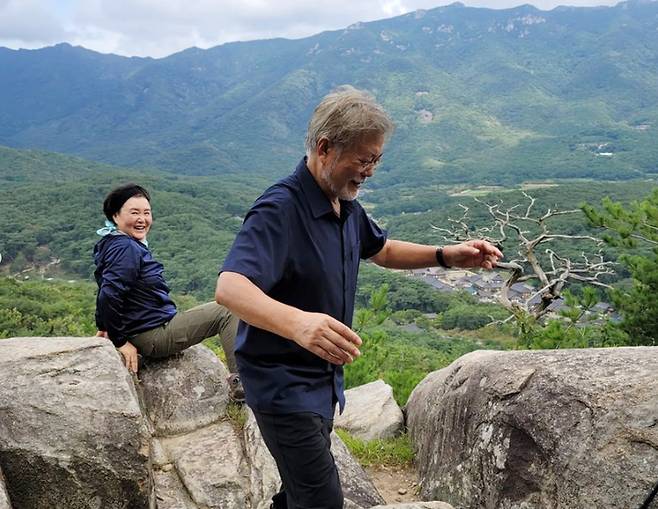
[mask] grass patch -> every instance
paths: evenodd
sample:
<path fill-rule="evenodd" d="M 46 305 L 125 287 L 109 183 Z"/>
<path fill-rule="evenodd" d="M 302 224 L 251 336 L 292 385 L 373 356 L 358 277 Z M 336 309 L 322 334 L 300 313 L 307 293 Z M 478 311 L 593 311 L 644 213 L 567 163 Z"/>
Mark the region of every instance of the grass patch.
<path fill-rule="evenodd" d="M 227 365 L 226 356 L 224 352 L 219 339 L 216 335 L 212 337 L 207 339 L 203 341 L 203 345 L 207 347 L 221 360 L 224 365 Z"/>
<path fill-rule="evenodd" d="M 336 432 L 343 441 L 352 454 L 359 462 L 364 467 L 382 466 L 393 467 L 406 467 L 411 465 L 414 459 L 414 455 L 410 440 L 406 433 L 391 439 L 378 439 L 370 441 L 364 441 L 352 436 L 346 431 L 342 429 L 336 429 Z"/>
<path fill-rule="evenodd" d="M 236 430 L 241 431 L 243 430 L 247 419 L 246 406 L 242 404 L 230 401 L 227 406 L 226 412 L 226 416 L 229 422 L 233 425 Z"/>

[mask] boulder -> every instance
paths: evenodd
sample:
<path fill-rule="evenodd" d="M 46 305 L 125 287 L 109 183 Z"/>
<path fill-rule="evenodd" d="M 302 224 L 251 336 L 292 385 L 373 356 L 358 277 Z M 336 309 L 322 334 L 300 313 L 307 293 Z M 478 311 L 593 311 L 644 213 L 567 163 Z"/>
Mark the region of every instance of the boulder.
<path fill-rule="evenodd" d="M 147 359 L 139 373 L 146 412 L 155 429 L 156 434 L 161 435 L 186 433 L 217 421 L 225 415 L 228 399 L 229 388 L 226 379 L 229 373 L 223 364 L 212 351 L 202 345 L 196 345 L 177 355 L 163 360 Z"/>
<path fill-rule="evenodd" d="M 407 406 L 407 425 L 417 453 L 422 498 L 445 500 L 460 508 L 497 507 L 511 509 L 550 507 L 627 509 L 641 506 L 658 477 L 658 347 L 509 352 L 477 351 L 462 357 L 444 369 L 431 373 L 414 389 Z"/>
<path fill-rule="evenodd" d="M 253 509 L 268 509 L 270 505 L 272 496 L 279 491 L 281 482 L 275 461 L 264 443 L 253 413 L 249 408 L 245 406 L 246 420 L 243 431 L 245 450 L 249 467 L 251 501 Z"/>
<path fill-rule="evenodd" d="M 404 417 L 393 396 L 392 388 L 381 379 L 373 382 L 345 391 L 346 406 L 342 415 L 336 414 L 334 423 L 336 427 L 345 429 L 353 436 L 365 441 L 390 438 L 399 434 L 404 426 Z"/>
<path fill-rule="evenodd" d="M 334 431 L 331 435 L 332 444 L 331 449 L 339 474 L 343 491 L 344 498 L 363 508 L 368 508 L 385 502 L 372 482 L 368 475 L 358 462 L 356 461 L 338 435 Z"/>
<path fill-rule="evenodd" d="M 191 498 L 197 505 L 211 509 L 243 509 L 250 506 L 248 465 L 245 459 L 239 434 L 229 422 L 220 422 L 187 434 L 161 440 L 167 456 L 171 459 L 182 482 Z"/>
<path fill-rule="evenodd" d="M 149 439 L 147 427 L 141 413 L 134 386 L 115 349 L 108 340 L 100 338 L 15 338 L 0 340 L 0 467 L 4 473 L 7 490 L 14 509 L 29 509 L 45 507 L 52 509 L 100 509 L 147 508 L 154 502 L 149 464 Z"/>
<path fill-rule="evenodd" d="M 262 439 L 252 412 L 247 408 L 247 419 L 244 427 L 245 445 L 250 471 L 250 488 L 252 507 L 256 509 L 267 509 L 271 501 L 271 497 L 279 491 L 281 482 L 275 462 Z M 342 441 L 336 434 L 332 433 L 332 450 L 343 488 L 346 509 L 353 508 L 357 509 L 370 507 L 385 502 L 382 498 L 366 472 L 354 458 Z"/>
<path fill-rule="evenodd" d="M 412 502 L 386 505 L 376 506 L 370 509 L 455 509 L 449 504 L 444 502 L 436 501 L 432 501 L 430 502 Z"/>
<path fill-rule="evenodd" d="M 192 501 L 185 488 L 181 482 L 176 472 L 170 470 L 168 471 L 158 471 L 154 472 L 155 484 L 155 491 L 157 502 L 157 509 L 198 509 L 198 506 Z"/>
<path fill-rule="evenodd" d="M 4 478 L 1 469 L 0 472 L 0 509 L 11 509 L 11 506 L 4 482 Z"/>
<path fill-rule="evenodd" d="M 209 349 L 199 345 L 169 359 L 157 361 L 147 360 L 137 378 L 128 373 L 111 343 L 102 338 L 17 338 L 0 341 L 0 469 L 5 475 L 4 485 L 0 471 L 0 509 L 128 509 L 180 509 L 266 509 L 281 484 L 276 466 L 263 441 L 251 411 L 245 407 L 245 422 L 233 412 L 227 413 L 228 388 L 225 379 L 228 372 Z M 364 509 L 383 502 L 372 482 L 338 437 L 333 435 L 333 451 L 343 484 L 347 508 Z"/>

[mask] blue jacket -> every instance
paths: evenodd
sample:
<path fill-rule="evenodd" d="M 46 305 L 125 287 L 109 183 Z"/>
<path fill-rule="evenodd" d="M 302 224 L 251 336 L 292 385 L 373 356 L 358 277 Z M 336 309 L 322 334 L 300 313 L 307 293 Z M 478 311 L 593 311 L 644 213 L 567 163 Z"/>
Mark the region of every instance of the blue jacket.
<path fill-rule="evenodd" d="M 176 313 L 176 307 L 169 295 L 169 288 L 163 276 L 164 268 L 162 264 L 154 260 L 148 248 L 140 242 L 127 235 L 121 234 L 111 234 L 102 238 L 94 247 L 95 278 L 99 288 L 96 305 L 96 324 L 99 330 L 107 331 L 109 337 L 116 347 L 124 345 L 132 336 L 159 326 L 171 320 Z"/>

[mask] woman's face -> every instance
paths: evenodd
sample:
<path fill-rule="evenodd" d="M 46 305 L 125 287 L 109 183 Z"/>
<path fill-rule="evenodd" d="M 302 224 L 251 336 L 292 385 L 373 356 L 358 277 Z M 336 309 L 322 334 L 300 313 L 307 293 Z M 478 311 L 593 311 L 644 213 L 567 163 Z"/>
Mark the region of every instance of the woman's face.
<path fill-rule="evenodd" d="M 144 196 L 134 196 L 127 200 L 123 205 L 119 212 L 114 215 L 113 218 L 118 230 L 140 241 L 145 239 L 153 220 L 149 201 Z"/>

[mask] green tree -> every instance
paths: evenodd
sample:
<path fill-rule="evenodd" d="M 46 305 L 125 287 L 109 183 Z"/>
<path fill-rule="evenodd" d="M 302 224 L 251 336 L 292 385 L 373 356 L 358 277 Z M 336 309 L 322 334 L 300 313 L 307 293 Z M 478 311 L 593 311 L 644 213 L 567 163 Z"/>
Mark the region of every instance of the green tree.
<path fill-rule="evenodd" d="M 623 315 L 621 326 L 630 337 L 632 344 L 655 345 L 658 341 L 658 262 L 658 187 L 647 198 L 625 205 L 607 198 L 602 201 L 602 209 L 597 210 L 590 205 L 584 205 L 583 209 L 592 224 L 606 229 L 608 233 L 604 238 L 609 244 L 625 249 L 625 253 L 619 259 L 628 269 L 632 278 L 631 288 L 618 288 L 612 291 L 612 300 Z M 646 254 L 638 254 L 643 247 Z"/>
<path fill-rule="evenodd" d="M 389 286 L 383 285 L 371 293 L 368 307 L 357 310 L 353 326 L 363 340 L 360 350 L 362 355 L 351 364 L 345 366 L 345 385 L 347 389 L 381 379 L 392 386 L 395 399 L 400 405 L 404 405 L 415 386 L 430 372 L 446 366 L 461 355 L 484 346 L 481 342 L 448 336 L 430 327 L 420 333 L 405 331 L 391 320 L 388 297 Z M 418 317 L 419 310 L 403 312 L 407 315 Z M 493 342 L 486 348 L 499 348 L 502 346 Z M 398 318 L 402 318 L 402 312 L 397 311 Z M 461 300 L 455 300 L 458 305 L 464 304 Z"/>
<path fill-rule="evenodd" d="M 588 323 L 588 319 L 597 318 L 591 312 L 599 299 L 598 291 L 590 287 L 584 287 L 581 296 L 577 296 L 567 290 L 563 294 L 567 306 L 560 313 L 562 319 L 552 319 L 543 324 L 539 324 L 529 315 L 517 319 L 519 338 L 517 344 L 523 348 L 538 349 L 571 348 L 585 348 L 623 346 L 629 344 L 629 336 L 612 323 L 608 321 L 601 325 L 595 325 Z"/>
<path fill-rule="evenodd" d="M 474 304 L 461 303 L 451 307 L 442 314 L 441 325 L 442 329 L 452 329 L 473 330 L 481 328 L 496 320 L 501 320 L 507 317 L 509 313 L 505 309 L 498 305 L 480 303 Z"/>

